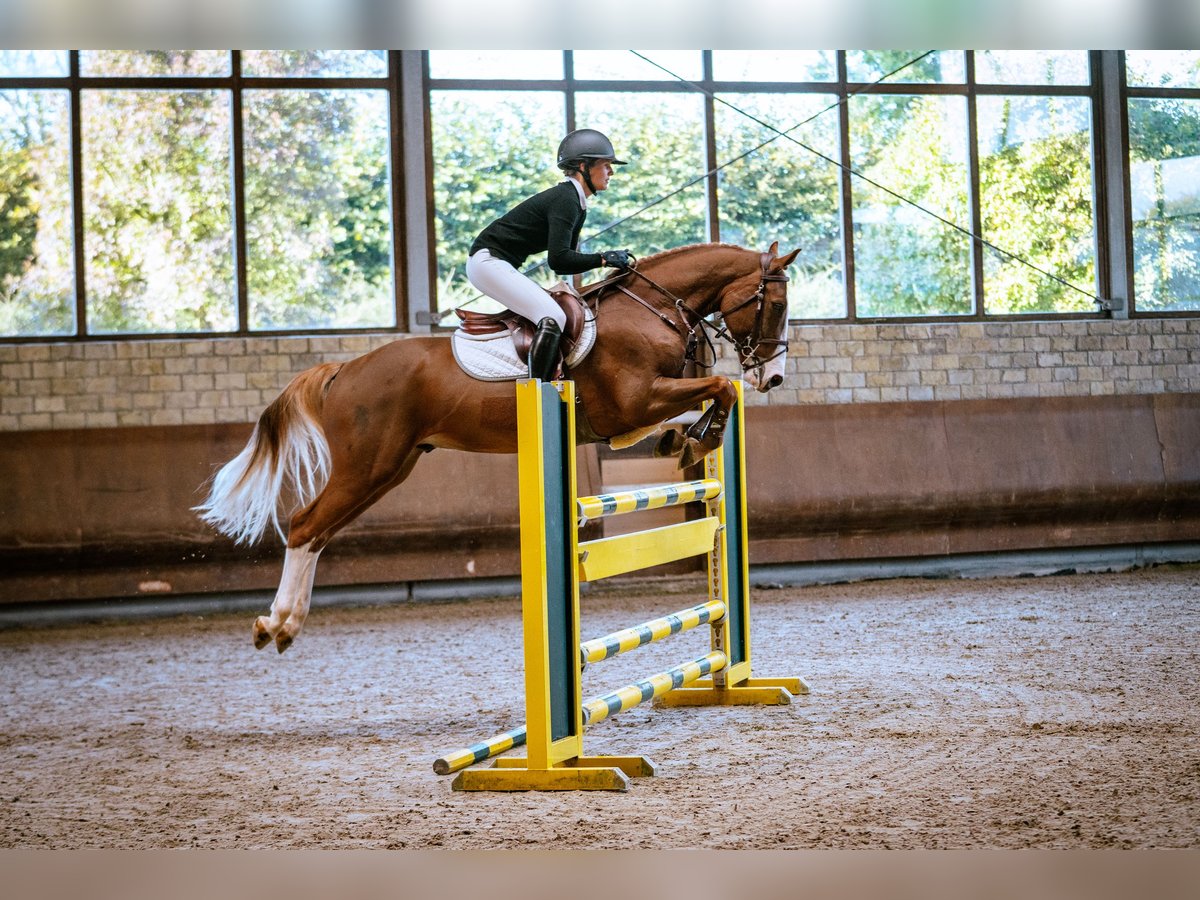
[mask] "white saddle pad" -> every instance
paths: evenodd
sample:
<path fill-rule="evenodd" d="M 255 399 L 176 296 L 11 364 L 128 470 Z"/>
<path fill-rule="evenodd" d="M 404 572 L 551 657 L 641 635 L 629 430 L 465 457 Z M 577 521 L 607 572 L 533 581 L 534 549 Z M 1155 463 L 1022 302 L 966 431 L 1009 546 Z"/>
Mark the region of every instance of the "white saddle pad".
<path fill-rule="evenodd" d="M 452 347 L 455 358 L 461 368 L 469 375 L 480 380 L 493 381 L 504 381 L 528 377 L 528 366 L 519 359 L 511 335 L 507 330 L 490 335 L 470 335 L 459 328 L 452 335 Z M 586 319 L 578 343 L 566 360 L 566 366 L 571 369 L 585 358 L 594 346 L 596 335 L 595 317 Z"/>

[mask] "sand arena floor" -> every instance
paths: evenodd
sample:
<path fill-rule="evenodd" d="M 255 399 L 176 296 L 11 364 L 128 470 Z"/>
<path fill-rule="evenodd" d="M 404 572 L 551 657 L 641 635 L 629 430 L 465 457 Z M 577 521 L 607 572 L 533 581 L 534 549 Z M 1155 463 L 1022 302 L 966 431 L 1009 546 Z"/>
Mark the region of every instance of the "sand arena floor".
<path fill-rule="evenodd" d="M 238 615 L 0 630 L 0 848 L 675 848 L 1081 848 L 1200 847 L 1200 567 L 1165 567 L 1127 573 L 981 581 L 907 580 L 755 591 L 754 654 L 756 675 L 803 675 L 813 689 L 788 708 L 633 709 L 588 731 L 587 752 L 646 755 L 661 774 L 634 782 L 628 794 L 458 794 L 430 766 L 437 755 L 523 722 L 519 602 L 503 599 L 314 610 L 304 633 L 284 656 L 250 646 L 251 615 Z M 638 582 L 593 588 L 584 596 L 584 635 L 594 637 L 702 601 L 700 581 Z M 601 693 L 705 652 L 705 628 L 588 668 L 584 695 Z"/>

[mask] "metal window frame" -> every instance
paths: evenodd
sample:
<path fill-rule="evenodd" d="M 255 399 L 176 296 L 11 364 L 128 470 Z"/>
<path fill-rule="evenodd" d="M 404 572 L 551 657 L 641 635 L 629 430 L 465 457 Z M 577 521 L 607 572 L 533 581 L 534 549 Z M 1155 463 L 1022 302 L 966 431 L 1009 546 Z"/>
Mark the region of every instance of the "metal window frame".
<path fill-rule="evenodd" d="M 398 211 L 407 209 L 406 197 L 421 196 L 409 182 L 406 155 L 413 143 L 401 117 L 408 114 L 413 100 L 403 104 L 401 97 L 406 85 L 403 54 L 419 59 L 416 51 L 388 51 L 388 72 L 381 77 L 242 76 L 240 50 L 230 50 L 230 74 L 213 76 L 85 76 L 80 71 L 80 50 L 69 50 L 67 76 L 0 77 L 0 90 L 45 90 L 68 92 L 71 141 L 70 151 L 72 220 L 76 328 L 73 334 L 0 336 L 0 343 L 25 343 L 102 341 L 179 340 L 243 337 L 296 337 L 404 331 L 410 314 L 405 300 L 415 292 L 410 282 L 422 272 L 409 273 L 411 254 L 411 222 L 402 239 L 397 227 Z M 231 188 L 233 200 L 234 282 L 237 327 L 232 330 L 169 332 L 90 332 L 88 322 L 82 169 L 83 164 L 81 97 L 85 90 L 124 90 L 224 90 L 230 93 L 231 137 Z M 243 92 L 262 89 L 331 90 L 366 89 L 386 91 L 391 119 L 388 158 L 392 189 L 389 199 L 393 212 L 393 297 L 395 326 L 383 326 L 288 329 L 250 329 L 247 282 L 243 122 Z"/>
<path fill-rule="evenodd" d="M 66 76 L 0 77 L 0 90 L 66 90 L 69 99 L 72 221 L 76 326 L 75 334 L 4 336 L 0 343 L 184 339 L 427 332 L 436 328 L 436 273 L 430 95 L 433 90 L 549 91 L 563 94 L 567 128 L 575 127 L 575 97 L 582 92 L 694 92 L 697 88 L 668 78 L 646 80 L 576 79 L 572 51 L 564 49 L 562 79 L 432 79 L 426 50 L 388 50 L 388 74 L 379 78 L 259 77 L 241 75 L 240 52 L 232 49 L 229 76 L 82 76 L 78 50 L 71 50 Z M 1005 85 L 976 83 L 973 51 L 965 51 L 966 73 L 963 83 L 893 83 L 878 85 L 847 80 L 846 51 L 836 51 L 836 78 L 824 81 L 738 81 L 713 78 L 712 50 L 701 50 L 702 77 L 693 83 L 709 93 L 704 102 L 704 155 L 710 171 L 717 165 L 713 93 L 834 93 L 843 103 L 838 114 L 843 272 L 846 316 L 838 318 L 794 319 L 797 324 L 852 324 L 1096 319 L 1105 317 L 1186 318 L 1200 315 L 1200 310 L 1138 312 L 1133 283 L 1129 169 L 1128 100 L 1137 97 L 1178 97 L 1200 100 L 1200 88 L 1160 88 L 1126 85 L 1123 50 L 1089 51 L 1089 85 Z M 857 315 L 852 217 L 853 192 L 846 99 L 867 87 L 874 93 L 905 95 L 960 95 L 967 99 L 969 141 L 969 201 L 973 232 L 981 233 L 976 98 L 989 95 L 1087 96 L 1092 102 L 1092 153 L 1097 291 L 1110 308 L 1094 312 L 995 314 L 984 310 L 982 245 L 972 240 L 972 314 L 964 315 L 896 316 L 865 317 Z M 231 96 L 236 300 L 238 323 L 236 330 L 171 333 L 89 333 L 84 242 L 80 95 L 86 89 L 170 89 L 227 89 Z M 393 267 L 394 326 L 253 330 L 249 326 L 246 266 L 242 96 L 245 89 L 374 89 L 387 91 L 389 100 Z M 720 240 L 720 199 L 716 174 L 705 183 L 708 239 Z"/>
<path fill-rule="evenodd" d="M 1173 99 L 1200 100 L 1200 87 L 1158 87 L 1129 85 L 1127 81 L 1124 50 L 1118 51 L 1105 51 L 1116 87 L 1111 99 L 1114 128 L 1120 131 L 1112 140 L 1116 162 L 1111 164 L 1116 171 L 1112 178 L 1122 178 L 1120 206 L 1113 210 L 1114 221 L 1124 223 L 1121 232 L 1110 239 L 1114 260 L 1114 295 L 1127 297 L 1126 317 L 1138 319 L 1192 318 L 1200 315 L 1200 310 L 1157 310 L 1145 312 L 1138 311 L 1135 280 L 1131 189 L 1129 152 L 1130 148 L 1128 120 L 1130 99 Z M 1123 259 L 1124 269 L 1118 268 Z"/>
<path fill-rule="evenodd" d="M 714 80 L 711 49 L 702 51 L 702 77 L 688 84 L 667 78 L 639 80 L 585 80 L 574 77 L 572 51 L 564 51 L 564 77 L 548 79 L 481 79 L 427 78 L 426 106 L 431 90 L 496 91 L 542 91 L 563 93 L 568 114 L 567 128 L 574 128 L 574 97 L 579 92 L 660 93 L 705 91 L 704 151 L 710 172 L 717 164 L 712 94 L 728 93 L 834 93 L 842 103 L 837 113 L 841 162 L 840 183 L 845 317 L 791 320 L 798 324 L 900 324 L 1025 321 L 1047 318 L 1058 320 L 1090 320 L 1122 315 L 1122 303 L 1088 312 L 987 313 L 985 308 L 983 254 L 987 252 L 977 237 L 982 233 L 976 101 L 979 96 L 1080 97 L 1090 100 L 1093 143 L 1093 217 L 1096 233 L 1096 283 L 1091 287 L 1101 298 L 1121 297 L 1112 287 L 1128 276 L 1121 270 L 1122 256 L 1114 251 L 1122 239 L 1121 221 L 1128 233 L 1127 204 L 1119 201 L 1128 194 L 1127 163 L 1124 118 L 1113 118 L 1112 105 L 1125 102 L 1119 89 L 1115 101 L 1109 70 L 1118 51 L 1089 51 L 1089 83 L 1076 85 L 1017 85 L 976 82 L 974 51 L 965 51 L 965 73 L 963 82 L 872 83 L 848 80 L 845 50 L 836 51 L 836 79 L 798 82 Z M 972 231 L 971 276 L 972 302 L 970 315 L 866 316 L 857 315 L 852 217 L 853 199 L 847 101 L 851 95 L 869 90 L 871 94 L 963 96 L 966 100 L 968 128 L 968 200 Z M 716 174 L 707 178 L 707 215 L 709 240 L 720 240 L 720 208 Z M 433 204 L 432 161 L 426 188 L 427 202 Z M 422 51 L 428 72 L 428 51 Z M 1116 85 L 1123 86 L 1123 68 Z"/>

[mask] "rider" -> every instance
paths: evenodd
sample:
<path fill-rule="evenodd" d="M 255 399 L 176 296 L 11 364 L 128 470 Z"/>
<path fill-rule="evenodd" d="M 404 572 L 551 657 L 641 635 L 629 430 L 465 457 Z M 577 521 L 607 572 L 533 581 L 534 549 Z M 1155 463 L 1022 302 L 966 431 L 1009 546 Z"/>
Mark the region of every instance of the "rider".
<path fill-rule="evenodd" d="M 473 242 L 465 270 L 469 281 L 478 290 L 522 316 L 539 324 L 529 350 L 529 376 L 547 381 L 553 376 L 566 315 L 545 289 L 517 270 L 531 254 L 547 251 L 549 268 L 561 275 L 578 274 L 604 265 L 627 270 L 632 258 L 628 250 L 612 250 L 599 253 L 582 253 L 576 248 L 588 208 L 588 198 L 606 189 L 615 165 L 623 165 L 607 136 L 596 130 L 582 129 L 570 132 L 559 145 L 556 163 L 566 177 L 562 182 L 527 199 L 487 226 Z"/>

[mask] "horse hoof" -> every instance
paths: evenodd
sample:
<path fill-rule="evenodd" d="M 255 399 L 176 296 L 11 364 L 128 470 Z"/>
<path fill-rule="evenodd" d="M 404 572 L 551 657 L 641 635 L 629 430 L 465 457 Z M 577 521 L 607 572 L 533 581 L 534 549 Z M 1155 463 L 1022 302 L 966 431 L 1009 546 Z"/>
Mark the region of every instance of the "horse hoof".
<path fill-rule="evenodd" d="M 263 649 L 272 640 L 272 636 L 264 624 L 265 619 L 261 616 L 255 623 L 253 629 L 253 639 L 255 648 L 259 650 Z"/>
<path fill-rule="evenodd" d="M 665 458 L 677 456 L 684 447 L 684 439 L 678 430 L 669 429 L 662 434 L 655 447 L 652 455 L 656 458 Z"/>
<path fill-rule="evenodd" d="M 689 441 L 684 447 L 679 457 L 678 468 L 682 470 L 694 465 L 698 460 L 695 452 L 696 444 Z"/>
<path fill-rule="evenodd" d="M 281 654 L 289 648 L 294 641 L 294 637 L 282 633 L 276 637 L 275 641 L 277 652 Z"/>

